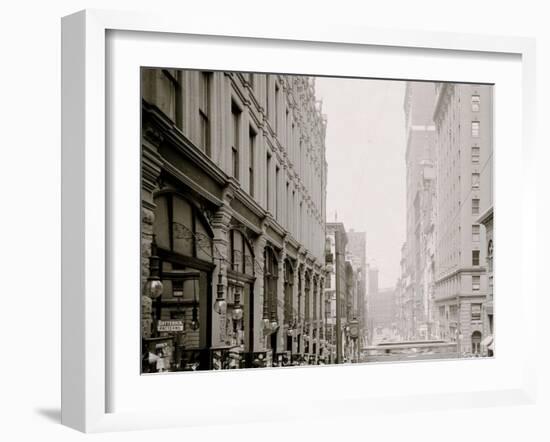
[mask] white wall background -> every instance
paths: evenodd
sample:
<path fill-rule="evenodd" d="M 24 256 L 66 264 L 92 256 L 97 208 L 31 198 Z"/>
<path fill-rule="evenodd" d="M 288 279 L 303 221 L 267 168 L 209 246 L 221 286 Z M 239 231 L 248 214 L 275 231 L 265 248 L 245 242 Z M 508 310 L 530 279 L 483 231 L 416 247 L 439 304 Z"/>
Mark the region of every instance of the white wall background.
<path fill-rule="evenodd" d="M 60 23 L 60 17 L 83 8 L 109 8 L 135 10 L 169 9 L 173 13 L 181 13 L 182 21 L 192 20 L 194 14 L 215 13 L 220 16 L 296 22 L 312 19 L 319 24 L 335 22 L 394 29 L 410 29 L 532 36 L 537 38 L 538 74 L 538 152 L 539 208 L 537 221 L 539 240 L 537 267 L 531 270 L 540 276 L 540 305 L 532 311 L 538 318 L 541 344 L 548 343 L 548 330 L 541 327 L 549 306 L 542 277 L 547 263 L 548 227 L 549 158 L 547 127 L 550 117 L 546 102 L 550 95 L 546 79 L 550 78 L 550 32 L 543 2 L 525 0 L 508 9 L 501 2 L 464 0 L 452 2 L 431 1 L 355 2 L 341 0 L 324 5 L 318 1 L 279 0 L 271 2 L 252 0 L 194 2 L 184 1 L 103 0 L 42 2 L 22 0 L 3 5 L 0 17 L 0 85 L 1 169 L 2 207 L 0 217 L 1 246 L 0 321 L 3 360 L 0 366 L 0 437 L 4 440 L 83 440 L 86 436 L 59 425 L 60 389 Z M 94 435 L 94 440 L 149 440 L 157 438 L 185 440 L 331 440 L 470 440 L 548 440 L 550 432 L 544 422 L 549 414 L 550 389 L 547 374 L 539 379 L 540 405 L 466 410 L 399 414 L 318 422 L 298 422 L 236 426 Z M 541 345 L 541 374 L 550 372 L 546 347 Z M 519 183 L 522 176 L 511 174 Z"/>

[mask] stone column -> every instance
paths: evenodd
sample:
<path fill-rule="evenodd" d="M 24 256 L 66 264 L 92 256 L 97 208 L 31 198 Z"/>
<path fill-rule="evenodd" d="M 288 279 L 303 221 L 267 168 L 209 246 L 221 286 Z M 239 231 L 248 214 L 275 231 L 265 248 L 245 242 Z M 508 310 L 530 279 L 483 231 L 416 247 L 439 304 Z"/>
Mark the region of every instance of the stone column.
<path fill-rule="evenodd" d="M 300 314 L 299 320 L 300 328 L 299 326 L 300 334 L 300 351 L 303 355 L 305 346 L 304 348 L 305 340 L 304 342 L 305 324 L 305 263 L 302 261 L 300 261 L 299 269 L 299 276 L 301 291 L 301 295 L 298 300 L 299 304 L 299 308 Z"/>
<path fill-rule="evenodd" d="M 295 335 L 293 339 L 292 346 L 292 353 L 297 353 L 297 336 L 299 333 L 299 323 L 300 319 L 298 316 L 298 295 L 299 291 L 298 291 L 300 275 L 299 265 L 297 260 L 293 275 L 292 296 L 292 314 L 295 321 Z"/>
<path fill-rule="evenodd" d="M 308 268 L 310 277 L 310 281 L 309 288 L 310 286 L 309 295 L 309 316 L 307 319 L 310 325 L 310 334 L 309 332 L 310 339 L 312 336 L 312 331 L 314 327 L 313 314 L 313 308 L 314 286 L 314 275 L 313 268 L 309 267 Z M 311 339 L 311 344 L 313 342 Z"/>
<path fill-rule="evenodd" d="M 263 317 L 264 301 L 265 297 L 264 276 L 264 272 L 263 270 L 265 265 L 264 256 L 264 251 L 266 244 L 266 237 L 265 232 L 266 228 L 265 222 L 262 228 L 263 232 L 254 242 L 255 270 L 254 297 L 254 346 L 253 351 L 266 351 L 266 335 L 265 335 L 262 321 Z"/>
<path fill-rule="evenodd" d="M 230 202 L 233 196 L 232 192 L 226 191 L 224 194 L 224 205 L 220 207 L 213 217 L 212 224 L 213 232 L 214 236 L 213 241 L 215 262 L 216 266 L 213 273 L 212 280 L 212 307 L 217 297 L 217 286 L 220 272 L 225 291 L 225 298 L 227 302 L 228 290 L 227 271 L 230 261 L 230 255 L 228 235 L 231 216 Z M 225 346 L 229 338 L 226 334 L 226 313 L 218 313 L 212 310 L 212 347 Z"/>
<path fill-rule="evenodd" d="M 142 140 L 141 197 L 141 286 L 142 290 L 146 283 L 149 276 L 149 258 L 151 255 L 151 247 L 154 231 L 155 210 L 154 197 L 154 193 L 158 188 L 158 179 L 160 175 L 162 162 L 157 150 L 158 145 L 162 140 L 161 135 L 150 126 L 144 126 L 144 135 Z M 147 338 L 151 336 L 153 323 L 152 314 L 152 300 L 142 292 L 141 295 L 141 321 L 142 337 Z"/>
<path fill-rule="evenodd" d="M 320 307 L 319 330 L 321 331 L 320 336 L 326 343 L 326 335 L 325 337 L 326 331 L 325 316 L 326 312 L 325 307 L 324 279 L 324 277 L 321 277 L 319 283 L 319 291 Z M 326 359 L 327 353 L 325 347 L 323 354 Z"/>
<path fill-rule="evenodd" d="M 321 342 L 320 335 L 321 331 L 320 324 L 321 324 L 320 317 L 320 308 L 321 300 L 320 283 L 319 276 L 320 275 L 316 274 L 314 291 L 314 295 L 316 299 L 316 307 L 314 315 L 315 318 L 314 325 L 316 329 L 316 337 L 315 341 L 316 345 L 316 352 L 317 358 L 320 354 L 320 348 Z"/>
<path fill-rule="evenodd" d="M 277 320 L 279 325 L 279 329 L 277 332 L 277 343 L 278 341 L 277 349 L 279 353 L 286 349 L 286 332 L 284 326 L 284 295 L 285 297 L 284 288 L 284 271 L 286 255 L 286 241 L 283 241 L 283 247 L 279 255 L 278 277 L 277 286 L 277 300 L 276 304 L 277 308 Z"/>
<path fill-rule="evenodd" d="M 318 357 L 321 353 L 321 332 L 322 334 L 321 307 L 323 302 L 323 298 L 321 294 L 321 281 L 319 273 L 317 273 L 317 277 L 315 283 L 316 298 L 317 300 L 316 302 L 317 306 L 315 314 L 316 318 L 315 322 L 315 326 L 317 329 L 317 338 L 316 340 L 317 354 Z"/>

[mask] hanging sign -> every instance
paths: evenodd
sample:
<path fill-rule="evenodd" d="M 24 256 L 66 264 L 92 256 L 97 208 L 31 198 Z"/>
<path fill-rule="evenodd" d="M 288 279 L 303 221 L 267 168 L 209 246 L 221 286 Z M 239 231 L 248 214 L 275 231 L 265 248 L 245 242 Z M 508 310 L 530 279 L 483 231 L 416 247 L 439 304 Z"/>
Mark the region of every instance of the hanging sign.
<path fill-rule="evenodd" d="M 179 332 L 184 330 L 184 325 L 182 320 L 159 320 L 157 326 L 157 330 L 160 332 Z"/>

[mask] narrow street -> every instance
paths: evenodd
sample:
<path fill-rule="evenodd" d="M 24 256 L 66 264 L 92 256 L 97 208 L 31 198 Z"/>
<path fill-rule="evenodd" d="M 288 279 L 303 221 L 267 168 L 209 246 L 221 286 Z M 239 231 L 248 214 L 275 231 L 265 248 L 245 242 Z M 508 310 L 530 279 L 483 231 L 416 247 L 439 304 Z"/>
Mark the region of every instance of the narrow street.
<path fill-rule="evenodd" d="M 142 373 L 336 364 L 493 356 L 492 229 L 492 86 L 482 85 L 340 78 L 294 75 L 142 68 L 142 106 L 141 311 Z"/>

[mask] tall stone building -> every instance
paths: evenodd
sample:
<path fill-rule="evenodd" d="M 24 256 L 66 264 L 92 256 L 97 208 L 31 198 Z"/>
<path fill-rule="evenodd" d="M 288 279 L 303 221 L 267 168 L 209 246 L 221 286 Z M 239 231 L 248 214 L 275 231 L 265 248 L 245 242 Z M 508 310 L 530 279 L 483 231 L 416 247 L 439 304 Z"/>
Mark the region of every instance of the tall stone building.
<path fill-rule="evenodd" d="M 367 327 L 366 297 L 367 291 L 367 270 L 366 247 L 366 232 L 357 232 L 352 229 L 346 232 L 348 241 L 346 252 L 347 256 L 353 267 L 357 281 L 356 296 L 354 300 L 352 316 L 356 318 L 359 322 L 359 327 L 361 331 L 360 341 L 363 346 Z"/>
<path fill-rule="evenodd" d="M 345 332 L 345 328 L 349 321 L 350 309 L 352 303 L 350 295 L 350 278 L 353 276 L 349 274 L 350 263 L 346 259 L 346 251 L 348 243 L 347 233 L 343 223 L 338 222 L 326 223 L 326 256 L 329 263 L 325 286 L 326 317 L 327 331 L 326 335 L 331 349 L 331 361 L 335 361 L 342 362 L 347 352 L 347 338 Z M 339 237 L 338 242 L 336 238 L 337 233 Z"/>
<path fill-rule="evenodd" d="M 494 302 L 493 279 L 494 235 L 493 236 L 494 216 L 493 191 L 494 176 L 493 173 L 493 150 L 492 143 L 487 145 L 485 149 L 480 148 L 479 153 L 480 175 L 480 214 L 478 220 L 479 224 L 483 226 L 481 229 L 481 249 L 485 250 L 486 277 L 487 291 L 482 313 L 484 322 L 484 336 L 481 342 L 481 352 L 489 356 L 494 356 L 494 344 L 493 340 L 494 332 Z"/>
<path fill-rule="evenodd" d="M 484 329 L 483 314 L 487 294 L 486 261 L 486 248 L 482 246 L 484 241 L 479 222 L 481 200 L 487 183 L 480 180 L 480 176 L 491 162 L 492 142 L 492 88 L 487 85 L 438 83 L 435 87 L 436 99 L 434 118 L 436 133 L 437 173 L 437 243 L 435 259 L 436 290 L 435 299 L 440 337 L 456 342 L 460 354 L 480 354 L 482 342 L 486 333 Z"/>
<path fill-rule="evenodd" d="M 367 289 L 366 298 L 366 323 L 367 345 L 371 345 L 374 331 L 374 327 L 373 318 L 376 313 L 373 309 L 373 305 L 371 301 L 372 296 L 377 294 L 379 289 L 379 270 L 374 262 L 367 263 L 367 278 L 366 285 Z"/>
<path fill-rule="evenodd" d="M 325 351 L 323 335 L 325 263 L 326 176 L 325 145 L 326 121 L 316 98 L 314 79 L 301 76 L 274 75 L 144 68 L 142 72 L 142 282 L 145 288 L 142 299 L 143 371 L 156 371 L 146 358 L 162 359 L 165 370 L 253 367 L 318 361 Z"/>
<path fill-rule="evenodd" d="M 435 153 L 435 130 L 433 119 L 435 96 L 433 84 L 426 82 L 408 82 L 405 89 L 404 110 L 406 125 L 406 242 L 402 250 L 402 287 L 400 287 L 401 305 L 401 333 L 405 339 L 430 339 L 435 333 L 433 323 L 435 239 L 436 198 Z"/>
<path fill-rule="evenodd" d="M 379 271 L 375 264 L 370 264 L 368 270 L 368 293 L 377 293 L 379 288 Z"/>
<path fill-rule="evenodd" d="M 373 312 L 371 316 L 373 327 L 372 343 L 375 344 L 382 342 L 384 340 L 395 340 L 398 336 L 398 303 L 396 298 L 397 294 L 396 288 L 381 288 L 375 293 L 370 295 L 370 307 Z"/>

